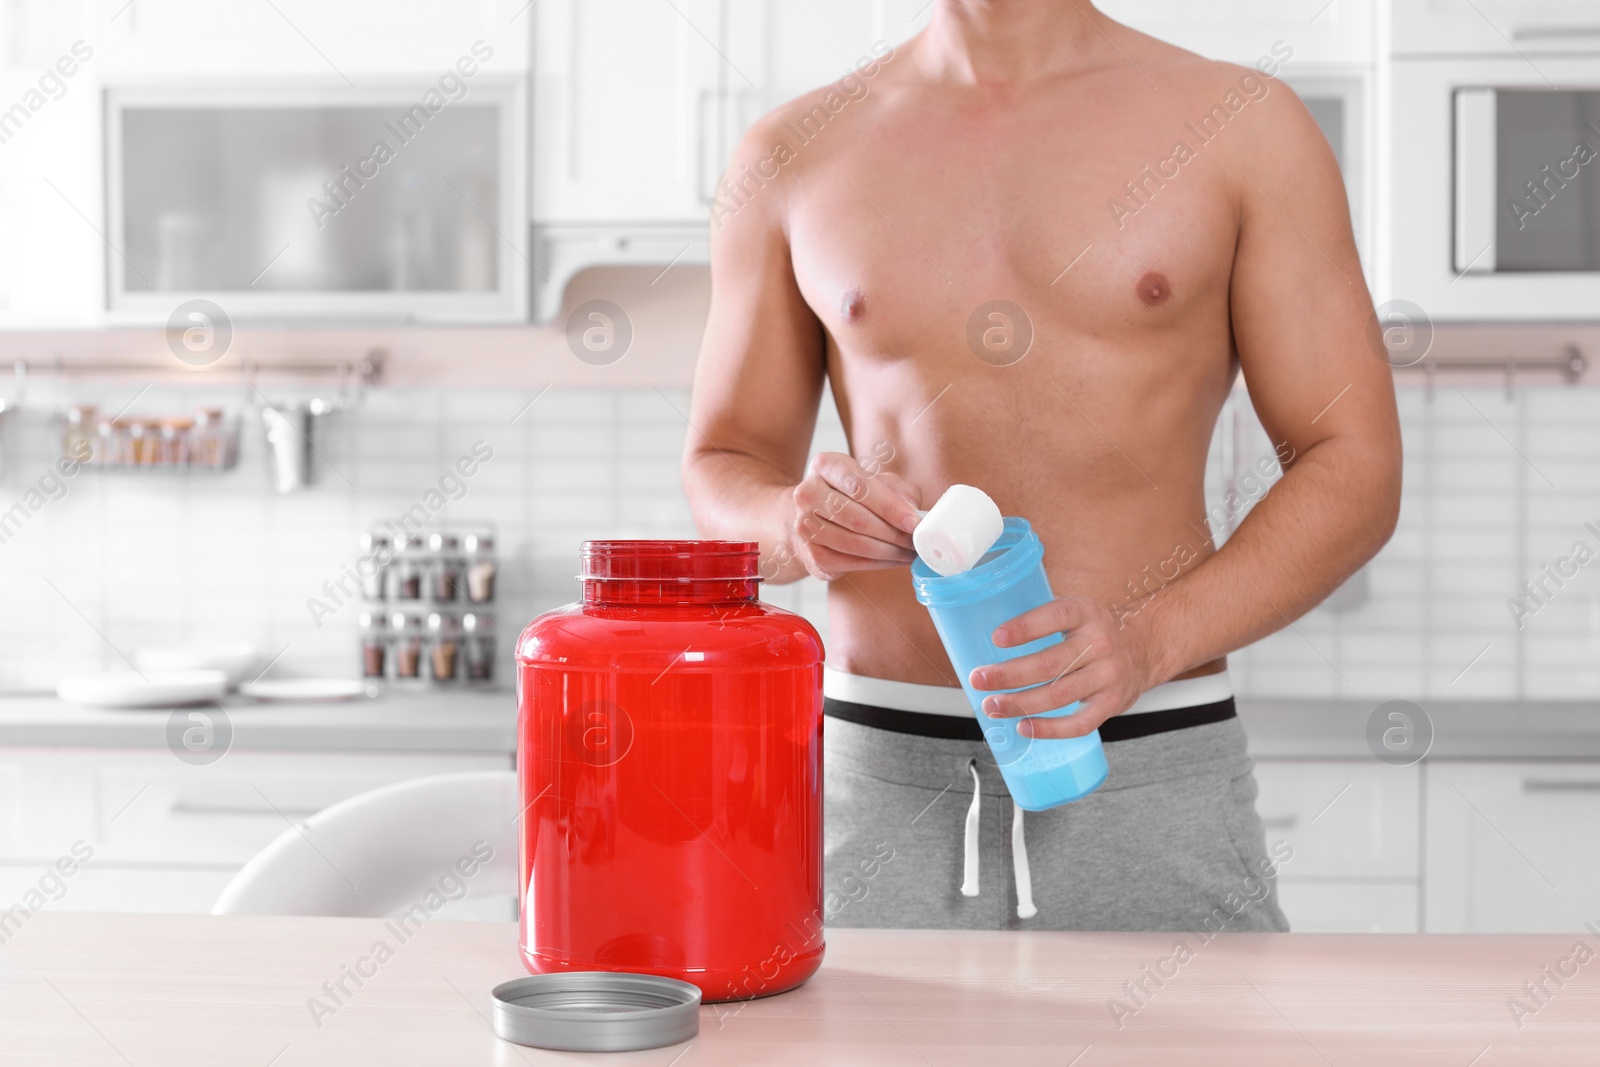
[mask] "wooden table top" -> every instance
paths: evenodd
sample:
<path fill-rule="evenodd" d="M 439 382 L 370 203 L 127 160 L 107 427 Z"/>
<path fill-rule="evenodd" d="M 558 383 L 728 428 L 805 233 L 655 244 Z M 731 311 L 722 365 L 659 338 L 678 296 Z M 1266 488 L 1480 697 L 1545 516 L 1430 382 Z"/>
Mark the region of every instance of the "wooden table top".
<path fill-rule="evenodd" d="M 682 1067 L 744 1064 L 846 1065 L 881 1067 L 987 1064 L 1093 1067 L 1140 1064 L 1386 1067 L 1391 1064 L 1483 1067 L 1600 1064 L 1600 936 L 1581 931 L 1570 936 L 1228 934 L 1204 943 L 1195 935 L 830 930 L 824 969 L 797 991 L 751 1003 L 705 1006 L 697 1039 L 672 1048 L 608 1055 L 545 1052 L 501 1042 L 489 1024 L 489 989 L 520 974 L 512 924 L 432 923 L 401 944 L 380 920 L 40 913 L 26 920 L 0 949 L 0 1064 L 136 1067 L 277 1067 L 596 1063 Z M 331 1013 L 315 1019 L 307 1002 L 383 938 L 394 953 Z"/>

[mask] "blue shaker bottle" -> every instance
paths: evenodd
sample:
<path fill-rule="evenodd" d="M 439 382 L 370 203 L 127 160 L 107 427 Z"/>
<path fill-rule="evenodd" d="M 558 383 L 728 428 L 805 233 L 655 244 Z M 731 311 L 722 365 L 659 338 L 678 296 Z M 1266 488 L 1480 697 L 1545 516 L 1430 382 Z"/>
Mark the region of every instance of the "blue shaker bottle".
<path fill-rule="evenodd" d="M 1082 798 L 1101 786 L 1107 775 L 1107 765 L 1098 730 L 1080 738 L 1060 739 L 1029 738 L 1018 734 L 1016 718 L 992 718 L 983 712 L 981 702 L 991 691 L 976 691 L 969 685 L 969 673 L 976 667 L 1028 655 L 1065 640 L 1059 633 L 1013 648 L 1000 648 L 991 641 L 992 632 L 1003 623 L 1054 599 L 1042 562 L 1043 546 L 1026 519 L 1006 516 L 1000 538 L 978 564 L 966 572 L 941 577 L 918 558 L 911 565 L 916 598 L 926 606 L 972 706 L 1012 797 L 1023 810 L 1042 811 Z M 1071 714 L 1079 706 L 1076 702 L 1033 717 L 1053 717 Z"/>

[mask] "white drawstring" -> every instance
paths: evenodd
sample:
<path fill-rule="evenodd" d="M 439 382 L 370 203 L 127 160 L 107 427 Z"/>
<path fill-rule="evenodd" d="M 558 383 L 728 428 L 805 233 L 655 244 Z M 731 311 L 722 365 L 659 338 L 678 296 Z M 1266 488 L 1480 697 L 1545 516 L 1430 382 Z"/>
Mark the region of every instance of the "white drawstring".
<path fill-rule="evenodd" d="M 975 761 L 968 761 L 974 784 L 973 797 L 967 813 L 965 826 L 962 895 L 969 897 L 979 896 L 979 854 L 978 839 L 980 820 L 981 785 Z M 1018 899 L 1017 915 L 1023 919 L 1033 918 L 1037 913 L 1032 896 L 1031 875 L 1024 834 L 1024 809 L 1014 803 L 1012 834 L 1013 869 Z"/>
<path fill-rule="evenodd" d="M 975 761 L 969 761 L 969 767 L 974 783 L 973 797 L 967 813 L 964 838 L 964 879 L 960 890 L 964 896 L 975 897 L 979 895 L 979 855 L 978 842 L 981 788 Z"/>
<path fill-rule="evenodd" d="M 1017 913 L 1019 918 L 1026 919 L 1033 917 L 1038 913 L 1032 899 L 1031 876 L 1024 835 L 1024 810 L 1014 802 L 1014 814 L 1012 828 L 1012 846 L 1014 873 L 1018 900 Z"/>

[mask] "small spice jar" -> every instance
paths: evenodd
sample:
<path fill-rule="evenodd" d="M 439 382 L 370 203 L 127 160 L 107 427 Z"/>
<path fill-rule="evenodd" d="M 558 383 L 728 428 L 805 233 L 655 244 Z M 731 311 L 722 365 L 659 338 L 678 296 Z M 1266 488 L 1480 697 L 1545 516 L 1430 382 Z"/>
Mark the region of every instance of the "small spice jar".
<path fill-rule="evenodd" d="M 125 435 L 124 462 L 136 466 L 143 466 L 146 461 L 146 424 L 143 419 L 126 420 L 123 430 Z"/>
<path fill-rule="evenodd" d="M 460 647 L 461 621 L 456 614 L 448 612 L 432 612 L 428 617 L 430 676 L 435 683 L 453 683 L 457 675 Z"/>
<path fill-rule="evenodd" d="M 228 441 L 223 425 L 223 410 L 214 406 L 197 409 L 189 435 L 189 464 L 200 467 L 219 468 L 227 466 Z"/>
<path fill-rule="evenodd" d="M 161 419 L 158 423 L 159 436 L 156 443 L 155 463 L 164 466 L 186 466 L 190 463 L 189 452 L 189 437 L 194 420 L 181 416 Z"/>
<path fill-rule="evenodd" d="M 362 659 L 362 675 L 368 679 L 383 679 L 386 675 L 386 663 L 389 645 L 389 620 L 383 612 L 364 610 L 357 616 L 361 633 Z"/>
<path fill-rule="evenodd" d="M 387 586 L 386 580 L 393 555 L 392 539 L 386 534 L 378 531 L 362 533 L 360 540 L 361 554 L 357 562 L 357 571 L 361 579 L 361 591 L 363 598 L 369 601 L 381 601 L 385 599 Z"/>
<path fill-rule="evenodd" d="M 393 595 L 396 600 L 417 601 L 422 599 L 423 591 L 426 548 L 424 540 L 420 537 L 407 537 L 398 542 L 394 561 L 391 565 Z"/>
<path fill-rule="evenodd" d="M 63 439 L 63 453 L 65 458 L 81 463 L 89 462 L 98 444 L 96 410 L 95 405 L 73 405 L 68 410 L 66 427 Z"/>
<path fill-rule="evenodd" d="M 405 612 L 394 612 L 390 620 L 394 653 L 394 678 L 401 680 L 420 680 L 422 676 L 422 664 L 424 641 L 424 633 L 421 616 Z"/>
<path fill-rule="evenodd" d="M 463 567 L 459 537 L 450 533 L 434 533 L 429 537 L 431 598 L 438 602 L 451 602 L 456 600 L 459 594 Z"/>
<path fill-rule="evenodd" d="M 97 428 L 98 445 L 94 453 L 95 463 L 109 466 L 125 466 L 132 463 L 130 425 L 127 420 L 107 418 L 100 421 Z"/>
<path fill-rule="evenodd" d="M 465 554 L 465 588 L 467 600 L 477 604 L 492 602 L 495 595 L 497 565 L 493 533 L 468 533 L 463 539 L 463 547 Z"/>
<path fill-rule="evenodd" d="M 90 462 L 96 465 L 114 465 L 117 461 L 115 450 L 117 445 L 117 433 L 114 421 L 108 418 L 101 418 L 96 425 L 94 443 L 91 448 Z"/>
<path fill-rule="evenodd" d="M 159 419 L 132 419 L 128 427 L 130 442 L 130 453 L 132 464 L 141 467 L 150 467 L 160 465 L 161 425 Z"/>
<path fill-rule="evenodd" d="M 461 616 L 461 657 L 464 662 L 465 682 L 474 685 L 487 685 L 493 683 L 495 648 L 495 629 L 492 616 L 481 612 L 467 612 Z"/>

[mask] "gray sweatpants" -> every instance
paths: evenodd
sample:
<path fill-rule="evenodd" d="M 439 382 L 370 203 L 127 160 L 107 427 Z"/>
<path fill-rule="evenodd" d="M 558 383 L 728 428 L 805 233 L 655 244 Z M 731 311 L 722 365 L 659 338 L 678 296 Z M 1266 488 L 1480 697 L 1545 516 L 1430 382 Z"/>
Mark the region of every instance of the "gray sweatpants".
<path fill-rule="evenodd" d="M 1290 846 L 1279 841 L 1269 854 L 1254 803 L 1258 791 L 1238 718 L 1105 744 L 1110 776 L 1095 794 L 1047 812 L 1025 813 L 1023 834 L 1037 916 L 1020 920 L 1012 843 L 1014 806 L 985 743 L 935 739 L 887 731 L 829 717 L 825 719 L 825 911 L 828 923 L 838 927 L 1203 931 L 1287 931 L 1288 924 L 1276 900 L 1277 867 L 1293 858 Z M 975 762 L 981 784 L 977 897 L 963 896 L 964 833 L 974 789 L 971 769 Z"/>

